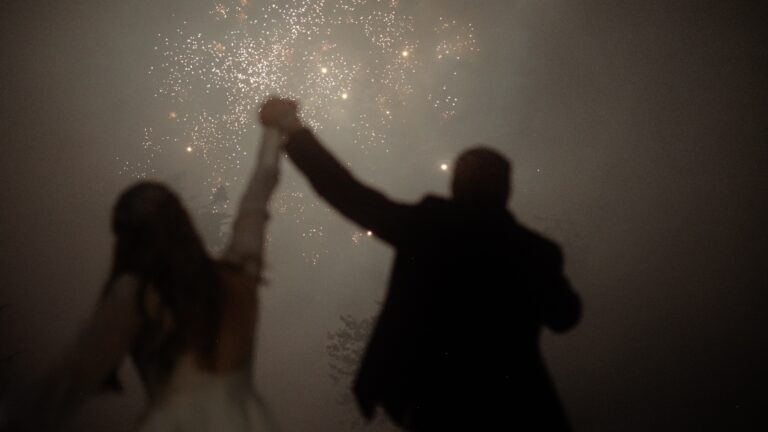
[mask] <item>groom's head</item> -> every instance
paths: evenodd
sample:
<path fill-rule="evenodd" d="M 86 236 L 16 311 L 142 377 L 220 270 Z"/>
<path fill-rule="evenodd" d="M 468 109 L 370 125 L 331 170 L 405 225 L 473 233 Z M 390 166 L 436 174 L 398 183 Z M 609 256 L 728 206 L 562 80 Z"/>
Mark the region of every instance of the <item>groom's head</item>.
<path fill-rule="evenodd" d="M 479 146 L 463 152 L 457 159 L 454 170 L 452 184 L 453 199 L 460 203 L 485 209 L 494 208 L 504 208 L 510 195 L 510 188 L 511 164 L 503 155 L 487 147 Z"/>

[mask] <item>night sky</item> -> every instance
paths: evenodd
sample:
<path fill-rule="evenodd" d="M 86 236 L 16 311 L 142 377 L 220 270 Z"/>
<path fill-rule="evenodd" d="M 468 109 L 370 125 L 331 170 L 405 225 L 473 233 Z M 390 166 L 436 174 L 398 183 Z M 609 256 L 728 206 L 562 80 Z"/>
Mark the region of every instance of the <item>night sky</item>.
<path fill-rule="evenodd" d="M 577 431 L 718 430 L 765 430 L 768 406 L 765 338 L 768 279 L 768 230 L 763 219 L 768 209 L 768 132 L 765 116 L 768 53 L 762 33 L 768 10 L 756 2 L 657 2 L 400 0 L 397 10 L 412 27 L 396 46 L 373 48 L 344 33 L 329 36 L 329 57 L 306 59 L 307 41 L 294 42 L 291 55 L 267 62 L 276 75 L 245 93 L 254 104 L 240 106 L 238 124 L 222 133 L 221 124 L 199 123 L 202 114 L 223 115 L 233 104 L 222 89 L 205 94 L 203 82 L 186 80 L 181 93 L 170 94 L 163 81 L 173 57 L 163 57 L 163 38 L 183 30 L 223 44 L 208 54 L 226 56 L 232 49 L 223 36 L 238 25 L 212 1 L 134 0 L 113 3 L 87 0 L 64 2 L 0 2 L 1 101 L 0 130 L 0 392 L 34 379 L 67 345 L 94 304 L 107 274 L 111 254 L 110 210 L 118 194 L 142 174 L 171 183 L 194 213 L 207 206 L 215 188 L 224 185 L 232 201 L 221 211 L 232 212 L 251 164 L 259 127 L 243 123 L 265 91 L 285 91 L 304 98 L 305 115 L 327 144 L 359 177 L 403 201 L 414 202 L 427 193 L 446 195 L 453 158 L 472 144 L 485 143 L 514 160 L 514 192 L 509 206 L 522 222 L 560 242 L 565 253 L 567 273 L 585 305 L 578 328 L 564 335 L 543 334 L 542 349 L 566 409 Z M 287 431 L 334 431 L 354 414 L 339 401 L 347 390 L 329 379 L 328 333 L 340 328 L 343 313 L 363 319 L 375 314 L 386 287 L 393 251 L 319 202 L 301 175 L 287 161 L 274 203 L 258 333 L 257 386 Z M 135 372 L 127 362 L 122 372 L 127 392 L 94 399 L 73 421 L 72 430 L 128 430 L 144 401 Z M 447 48 L 451 59 L 436 58 L 443 36 L 457 42 Z M 435 33 L 439 17 L 452 24 L 445 34 Z M 395 81 L 381 80 L 381 70 L 396 70 Z M 191 136 L 192 129 L 209 125 L 207 134 Z M 251 0 L 247 13 L 268 2 Z"/>

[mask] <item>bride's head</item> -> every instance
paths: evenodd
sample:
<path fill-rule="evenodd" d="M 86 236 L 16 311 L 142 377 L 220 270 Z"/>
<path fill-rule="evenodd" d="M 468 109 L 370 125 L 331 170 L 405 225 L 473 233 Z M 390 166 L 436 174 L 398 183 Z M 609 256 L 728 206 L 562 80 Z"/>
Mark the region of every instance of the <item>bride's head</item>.
<path fill-rule="evenodd" d="M 200 260 L 207 255 L 200 238 L 194 228 L 188 214 L 175 194 L 162 184 L 153 182 L 141 182 L 126 190 L 119 198 L 114 209 L 112 224 L 113 231 L 117 238 L 117 257 L 123 270 L 133 272 L 145 277 L 154 277 L 159 272 L 167 271 L 169 266 L 179 259 L 192 260 Z"/>

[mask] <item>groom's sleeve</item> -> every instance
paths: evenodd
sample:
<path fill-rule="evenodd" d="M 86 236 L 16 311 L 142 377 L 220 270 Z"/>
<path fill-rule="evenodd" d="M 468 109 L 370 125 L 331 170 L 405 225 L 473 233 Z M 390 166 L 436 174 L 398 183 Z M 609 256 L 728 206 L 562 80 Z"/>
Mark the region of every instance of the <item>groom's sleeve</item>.
<path fill-rule="evenodd" d="M 298 168 L 304 173 L 315 190 L 320 195 L 345 216 L 369 230 L 379 237 L 392 244 L 399 243 L 405 235 L 412 206 L 394 202 L 384 195 L 360 182 L 326 149 L 319 142 L 312 132 L 306 129 L 301 129 L 291 135 L 286 144 L 286 152 Z"/>

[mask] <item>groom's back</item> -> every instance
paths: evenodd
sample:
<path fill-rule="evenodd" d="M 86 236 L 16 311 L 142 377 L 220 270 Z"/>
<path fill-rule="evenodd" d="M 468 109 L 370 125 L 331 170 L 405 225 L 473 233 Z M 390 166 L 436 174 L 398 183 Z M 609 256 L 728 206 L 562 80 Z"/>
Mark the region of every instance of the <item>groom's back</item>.
<path fill-rule="evenodd" d="M 458 404 L 465 409 L 471 400 L 480 404 L 515 400 L 521 392 L 538 399 L 534 392 L 543 387 L 550 393 L 550 385 L 538 352 L 537 337 L 544 320 L 538 306 L 553 292 L 568 288 L 565 279 L 546 275 L 554 272 L 561 276 L 559 249 L 555 244 L 524 228 L 503 208 L 493 211 L 477 212 L 444 199 L 428 197 L 413 208 L 400 238 L 388 296 L 361 371 L 359 384 L 380 387 L 385 404 L 396 418 L 399 412 L 418 406 L 426 418 L 430 410 L 443 411 L 452 404 Z M 547 281 L 561 281 L 565 286 L 555 287 Z"/>

